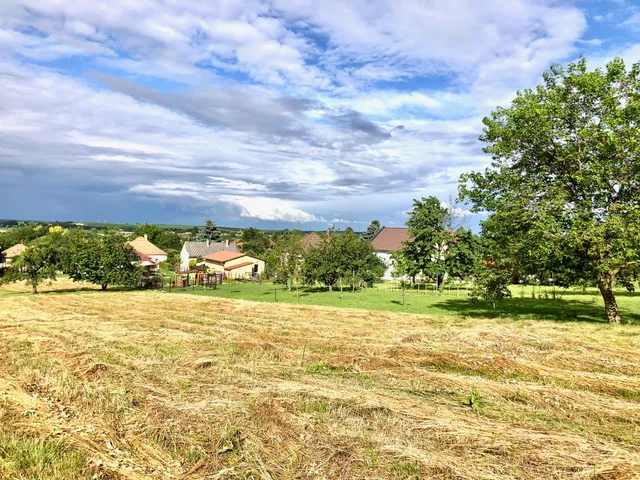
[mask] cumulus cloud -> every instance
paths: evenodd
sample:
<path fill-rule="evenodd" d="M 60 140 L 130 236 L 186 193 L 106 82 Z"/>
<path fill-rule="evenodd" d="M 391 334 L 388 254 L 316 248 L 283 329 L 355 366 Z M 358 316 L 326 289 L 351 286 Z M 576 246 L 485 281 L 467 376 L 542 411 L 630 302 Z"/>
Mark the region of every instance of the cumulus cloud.
<path fill-rule="evenodd" d="M 305 223 L 323 221 L 321 218 L 297 208 L 290 202 L 274 198 L 254 197 L 228 196 L 224 195 L 220 199 L 240 208 L 240 216 L 245 218 L 292 223 Z"/>
<path fill-rule="evenodd" d="M 132 220 L 194 221 L 207 214 L 222 223 L 251 221 L 322 226 L 327 222 L 359 224 L 377 218 L 388 224 L 405 222 L 396 212 L 406 211 L 414 197 L 433 194 L 444 198 L 456 188 L 459 173 L 484 167 L 488 161 L 477 141 L 482 117 L 497 105 L 508 103 L 517 89 L 534 85 L 550 63 L 576 57 L 579 48 L 590 48 L 603 59 L 614 51 L 635 59 L 638 45 L 605 43 L 583 37 L 596 13 L 572 4 L 547 0 L 455 0 L 451 2 L 339 0 L 244 0 L 185 2 L 151 0 L 98 2 L 11 0 L 0 3 L 0 164 L 9 192 L 0 207 L 0 217 L 55 215 L 119 215 L 131 207 Z M 33 202 L 22 199 L 16 179 L 30 179 Z M 627 13 L 628 26 L 634 23 L 632 12 Z"/>

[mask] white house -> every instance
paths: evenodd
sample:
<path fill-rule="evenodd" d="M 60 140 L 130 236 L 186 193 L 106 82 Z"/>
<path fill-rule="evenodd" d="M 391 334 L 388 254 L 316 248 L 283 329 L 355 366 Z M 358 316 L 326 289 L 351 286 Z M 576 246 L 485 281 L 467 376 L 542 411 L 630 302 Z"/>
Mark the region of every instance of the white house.
<path fill-rule="evenodd" d="M 204 257 L 223 251 L 238 252 L 237 244 L 234 242 L 230 243 L 227 241 L 221 242 L 202 241 L 204 242 L 184 242 L 180 255 L 181 261 L 181 270 L 185 271 L 189 269 L 189 264 L 191 260 L 195 260 L 199 258 L 204 259 Z"/>
<path fill-rule="evenodd" d="M 409 240 L 408 228 L 382 227 L 370 242 L 376 253 L 376 255 L 384 261 L 387 268 L 383 277 L 384 280 L 391 280 L 394 278 L 393 274 L 394 264 L 391 256 L 392 252 L 404 248 L 404 242 Z"/>

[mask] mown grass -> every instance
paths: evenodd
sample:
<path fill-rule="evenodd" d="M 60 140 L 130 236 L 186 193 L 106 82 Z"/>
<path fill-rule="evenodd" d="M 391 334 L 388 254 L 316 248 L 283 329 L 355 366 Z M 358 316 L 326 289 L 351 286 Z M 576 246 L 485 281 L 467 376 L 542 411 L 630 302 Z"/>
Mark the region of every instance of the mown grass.
<path fill-rule="evenodd" d="M 30 295 L 24 286 L 7 286 L 14 294 L 0 297 L 0 392 L 14 416 L 10 428 L 12 451 L 20 451 L 25 442 L 55 442 L 45 448 L 78 472 L 90 465 L 106 478 L 286 478 L 592 479 L 634 479 L 640 470 L 640 326 L 593 323 L 430 315 L 246 301 L 156 292 L 94 292 Z M 6 478 L 30 478 L 29 469 L 12 460 Z M 56 288 L 72 288 L 71 282 L 61 281 Z M 41 478 L 59 478 L 46 472 Z"/>
<path fill-rule="evenodd" d="M 187 293 L 222 298 L 269 302 L 278 302 L 308 305 L 319 305 L 352 308 L 362 308 L 370 310 L 459 316 L 475 318 L 497 318 L 605 322 L 604 305 L 597 289 L 556 289 L 512 286 L 512 297 L 498 304 L 495 311 L 488 302 L 471 303 L 468 286 L 446 286 L 437 295 L 433 286 L 428 289 L 413 290 L 405 292 L 405 306 L 402 305 L 402 294 L 398 287 L 391 282 L 379 284 L 372 288 L 353 291 L 347 288 L 330 292 L 325 288 L 302 288 L 289 291 L 284 286 L 266 282 L 262 285 L 248 282 L 231 282 L 213 288 L 189 287 L 173 289 L 165 288 L 164 292 L 177 293 Z M 617 289 L 617 299 L 625 322 L 640 324 L 640 293 L 630 293 L 623 289 Z"/>
<path fill-rule="evenodd" d="M 51 436 L 21 431 L 21 417 L 34 415 L 36 411 L 26 410 L 20 413 L 12 409 L 10 399 L 1 398 L 7 392 L 0 396 L 0 478 L 7 479 L 48 479 L 75 480 L 81 478 L 104 479 L 108 478 L 97 471 L 94 465 L 90 464 L 86 455 L 76 449 L 63 438 L 55 438 Z"/>

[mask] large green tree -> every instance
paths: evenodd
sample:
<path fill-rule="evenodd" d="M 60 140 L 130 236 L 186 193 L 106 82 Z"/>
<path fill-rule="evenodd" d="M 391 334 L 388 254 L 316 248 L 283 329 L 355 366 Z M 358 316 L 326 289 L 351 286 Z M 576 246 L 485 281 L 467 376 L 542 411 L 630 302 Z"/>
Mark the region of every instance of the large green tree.
<path fill-rule="evenodd" d="M 116 231 L 110 230 L 100 234 L 83 231 L 74 231 L 68 235 L 65 243 L 63 257 L 63 269 L 75 281 L 84 281 L 99 285 L 104 291 L 110 286 L 126 286 L 131 287 L 135 286 L 140 278 L 141 271 L 136 265 L 138 257 L 134 250 L 126 243 L 125 237 Z"/>
<path fill-rule="evenodd" d="M 13 260 L 11 267 L 6 270 L 1 282 L 6 283 L 20 281 L 26 281 L 31 285 L 33 294 L 38 294 L 38 287 L 43 280 L 56 280 L 56 275 L 61 263 L 61 255 L 62 245 L 64 241 L 65 232 L 56 229 L 48 232 L 47 234 L 37 238 L 30 243 L 26 249 L 20 256 Z"/>
<path fill-rule="evenodd" d="M 486 143 L 485 152 L 493 156 L 492 166 L 483 172 L 474 172 L 461 176 L 460 197 L 472 201 L 474 210 L 492 212 L 482 229 L 492 241 L 492 258 L 509 257 L 523 269 L 537 270 L 539 264 L 550 270 L 556 268 L 572 273 L 573 280 L 589 280 L 597 284 L 603 298 L 608 321 L 617 323 L 621 320 L 613 289 L 615 278 L 631 288 L 630 276 L 640 257 L 640 63 L 628 69 L 617 57 L 602 70 L 588 71 L 585 59 L 581 59 L 565 68 L 557 64 L 544 74 L 544 82 L 535 89 L 519 92 L 509 108 L 498 108 L 485 120 L 481 141 Z"/>
<path fill-rule="evenodd" d="M 410 239 L 405 245 L 403 255 L 403 261 L 411 265 L 410 270 L 422 273 L 426 276 L 435 279 L 438 287 L 446 271 L 446 257 L 451 239 L 451 233 L 445 230 L 445 221 L 447 217 L 447 210 L 441 206 L 441 202 L 435 197 L 431 197 L 414 200 L 413 207 L 409 214 L 409 220 L 405 223 L 409 228 L 409 235 Z"/>

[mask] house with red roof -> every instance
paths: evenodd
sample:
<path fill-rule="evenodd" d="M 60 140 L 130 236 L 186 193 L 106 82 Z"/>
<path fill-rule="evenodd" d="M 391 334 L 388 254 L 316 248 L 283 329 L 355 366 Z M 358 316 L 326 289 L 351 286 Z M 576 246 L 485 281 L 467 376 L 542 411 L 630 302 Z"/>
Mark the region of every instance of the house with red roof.
<path fill-rule="evenodd" d="M 394 266 L 392 256 L 392 252 L 404 248 L 406 242 L 410 240 L 408 228 L 404 227 L 382 227 L 370 242 L 374 249 L 377 256 L 383 260 L 387 266 L 383 279 L 388 280 L 394 279 L 393 272 Z"/>
<path fill-rule="evenodd" d="M 216 252 L 203 257 L 204 263 L 210 272 L 222 272 L 226 278 L 240 279 L 243 278 L 250 278 L 258 275 L 264 271 L 265 265 L 265 261 L 256 257 L 244 253 L 225 250 Z"/>

